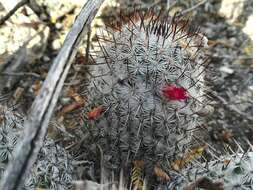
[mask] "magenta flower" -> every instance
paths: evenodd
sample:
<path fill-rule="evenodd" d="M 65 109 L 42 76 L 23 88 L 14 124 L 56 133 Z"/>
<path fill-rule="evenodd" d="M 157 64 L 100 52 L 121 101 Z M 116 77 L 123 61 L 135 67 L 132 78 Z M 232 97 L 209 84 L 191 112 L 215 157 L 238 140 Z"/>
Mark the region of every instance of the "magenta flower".
<path fill-rule="evenodd" d="M 188 98 L 187 91 L 187 90 L 182 87 L 179 87 L 173 84 L 168 84 L 170 85 L 165 85 L 162 90 L 163 96 L 164 96 L 170 100 L 174 100 L 183 101 L 187 99 Z"/>

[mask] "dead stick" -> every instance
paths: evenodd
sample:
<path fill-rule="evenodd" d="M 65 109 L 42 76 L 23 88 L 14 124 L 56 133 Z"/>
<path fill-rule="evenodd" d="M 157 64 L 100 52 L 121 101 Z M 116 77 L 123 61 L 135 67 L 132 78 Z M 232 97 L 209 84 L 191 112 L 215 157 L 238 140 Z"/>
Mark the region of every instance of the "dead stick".
<path fill-rule="evenodd" d="M 206 0 L 202 0 L 202 1 L 198 3 L 190 8 L 182 11 L 180 14 L 181 16 L 186 14 L 192 11 L 202 5 L 206 3 L 208 1 Z"/>
<path fill-rule="evenodd" d="M 18 144 L 14 151 L 14 158 L 8 165 L 0 186 L 0 190 L 15 190 L 19 189 L 23 186 L 25 177 L 36 160 L 39 151 L 42 146 L 47 130 L 49 121 L 52 115 L 55 105 L 57 101 L 73 59 L 77 52 L 77 48 L 87 31 L 88 27 L 92 21 L 104 0 L 89 0 L 84 6 L 75 21 L 65 40 L 62 48 L 57 56 L 41 89 L 39 94 L 34 101 L 27 117 L 24 123 L 24 134 L 22 135 L 23 139 Z"/>
<path fill-rule="evenodd" d="M 23 0 L 18 3 L 16 5 L 13 9 L 8 12 L 5 16 L 0 19 L 0 25 L 1 25 L 13 15 L 19 8 L 23 6 L 29 2 L 29 0 Z"/>
<path fill-rule="evenodd" d="M 85 60 L 87 64 L 89 60 L 89 56 L 90 44 L 91 30 L 91 26 L 89 26 L 88 29 L 87 40 L 86 53 Z"/>

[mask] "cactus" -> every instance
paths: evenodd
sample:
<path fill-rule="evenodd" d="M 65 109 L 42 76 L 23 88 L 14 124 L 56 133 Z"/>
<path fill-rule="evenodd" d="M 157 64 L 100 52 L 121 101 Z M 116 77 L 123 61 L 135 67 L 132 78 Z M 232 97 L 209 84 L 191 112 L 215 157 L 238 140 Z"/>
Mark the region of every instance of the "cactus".
<path fill-rule="evenodd" d="M 70 155 L 63 148 L 56 144 L 52 139 L 46 138 L 43 146 L 39 154 L 36 162 L 29 173 L 25 182 L 25 189 L 33 189 L 37 187 L 42 187 L 56 190 L 59 189 L 69 189 L 73 180 L 75 179 L 74 171 L 74 167 L 72 164 Z M 0 171 L 2 176 L 8 162 L 8 161 L 12 159 L 12 152 L 14 148 L 17 143 L 23 129 L 23 116 L 8 109 L 0 106 L 0 162 L 1 166 Z"/>
<path fill-rule="evenodd" d="M 181 153 L 190 141 L 191 137 L 191 132 L 199 123 L 198 112 L 205 106 L 204 89 L 204 65 L 206 60 L 202 51 L 207 42 L 206 38 L 187 22 L 176 18 L 161 18 L 149 11 L 147 13 L 135 12 L 121 19 L 121 23 L 117 23 L 114 27 L 103 30 L 97 36 L 97 44 L 93 44 L 93 50 L 90 54 L 91 61 L 88 72 L 86 97 L 87 103 L 83 110 L 84 116 L 82 128 L 85 134 L 90 134 L 90 143 L 98 145 L 102 150 L 106 167 L 115 171 L 134 160 L 144 160 L 147 169 L 158 164 L 164 168 L 168 168 L 168 163 L 177 153 Z"/>
<path fill-rule="evenodd" d="M 214 161 L 210 161 L 206 164 L 193 164 L 182 171 L 178 173 L 174 173 L 173 179 L 167 186 L 168 189 L 183 189 L 190 185 L 188 184 L 193 184 L 200 179 L 208 179 L 210 184 L 214 183 L 219 184 L 219 189 L 216 184 L 216 189 L 227 190 L 237 190 L 241 189 L 248 190 L 253 189 L 253 183 L 252 185 L 253 175 L 253 152 L 246 152 L 242 154 L 236 154 L 230 155 L 226 157 L 224 156 Z M 202 189 L 210 189 L 208 188 L 199 188 Z"/>
<path fill-rule="evenodd" d="M 226 156 L 219 157 L 212 161 L 208 161 L 207 163 L 202 163 L 198 162 L 193 163 L 181 171 L 170 170 L 170 179 L 168 183 L 164 184 L 160 183 L 155 189 L 164 190 L 170 189 L 175 190 L 235 190 L 249 190 L 253 189 L 253 183 L 252 185 L 253 175 L 253 151 L 237 154 L 239 153 Z M 105 184 L 101 185 L 94 182 L 86 181 L 83 185 L 84 189 L 99 189 L 103 186 L 104 189 L 113 190 L 125 190 L 129 188 L 123 187 L 118 186 L 114 187 L 112 186 L 113 182 L 108 182 Z M 124 184 L 122 176 L 120 179 L 120 184 Z M 139 189 L 146 189 L 144 187 Z"/>
<path fill-rule="evenodd" d="M 19 137 L 20 132 L 23 128 L 23 116 L 10 110 L 5 108 L 0 105 L 0 164 L 1 162 L 0 174 L 2 174 L 5 168 L 6 163 L 10 160 L 12 156 L 12 152 L 16 144 Z"/>
<path fill-rule="evenodd" d="M 55 142 L 51 139 L 47 138 L 38 156 L 38 159 L 31 171 L 31 172 L 26 181 L 26 186 L 34 188 L 39 186 L 55 190 L 65 189 L 69 189 L 72 185 L 72 181 L 76 179 L 74 171 L 74 167 L 72 164 L 70 155 L 66 153 L 65 149 L 55 144 Z"/>

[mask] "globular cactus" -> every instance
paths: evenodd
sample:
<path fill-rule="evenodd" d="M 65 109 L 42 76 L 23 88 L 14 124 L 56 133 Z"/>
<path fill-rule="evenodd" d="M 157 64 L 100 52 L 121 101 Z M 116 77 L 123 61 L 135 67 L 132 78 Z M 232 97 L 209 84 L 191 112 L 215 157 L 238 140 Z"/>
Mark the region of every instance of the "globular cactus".
<path fill-rule="evenodd" d="M 195 186 L 195 188 L 210 190 L 214 189 L 221 190 L 249 190 L 253 189 L 253 182 L 252 184 L 253 176 L 253 152 L 246 152 L 242 154 L 237 154 L 231 155 L 217 159 L 218 160 L 211 161 L 205 164 L 193 164 L 182 171 L 178 173 L 173 172 L 174 174 L 172 179 L 167 186 L 168 189 L 173 189 L 177 190 L 186 189 Z"/>
<path fill-rule="evenodd" d="M 8 109 L 0 105 L 0 161 L 1 165 L 0 172 L 1 176 L 4 171 L 6 163 L 12 158 L 12 152 L 16 144 L 20 134 L 20 132 L 23 128 L 23 116 Z"/>
<path fill-rule="evenodd" d="M 97 44 L 93 44 L 93 50 L 90 54 L 91 62 L 89 68 L 88 85 L 86 93 L 87 102 L 83 110 L 84 114 L 84 123 L 82 128 L 85 133 L 90 135 L 90 143 L 100 146 L 104 155 L 105 166 L 116 171 L 121 167 L 134 160 L 143 160 L 147 166 L 153 166 L 157 164 L 164 168 L 168 167 L 170 161 L 187 146 L 191 138 L 191 131 L 199 124 L 198 113 L 205 106 L 204 89 L 205 64 L 206 60 L 202 49 L 207 45 L 207 39 L 195 28 L 190 25 L 188 21 L 183 21 L 177 18 L 159 17 L 149 11 L 145 13 L 135 12 L 126 17 L 122 17 L 120 23 L 100 32 L 97 36 Z"/>
<path fill-rule="evenodd" d="M 30 188 L 42 187 L 54 190 L 70 189 L 72 185 L 73 180 L 76 180 L 76 176 L 74 171 L 74 167 L 72 163 L 73 160 L 69 154 L 65 150 L 65 149 L 56 144 L 52 139 L 47 138 L 42 148 L 41 149 L 36 162 L 32 169 L 30 174 L 27 178 L 26 182 L 26 186 Z"/>
<path fill-rule="evenodd" d="M 52 139 L 46 138 L 44 144 L 39 153 L 37 160 L 26 179 L 24 189 L 33 189 L 37 187 L 41 187 L 56 190 L 69 189 L 72 184 L 72 180 L 76 179 L 75 178 L 74 171 L 74 167 L 71 162 L 73 161 L 68 153 L 66 153 L 65 149 L 56 144 Z M 1 166 L 0 171 L 2 175 L 8 163 L 12 158 L 12 152 L 19 139 L 20 136 L 23 130 L 23 116 L 8 109 L 4 107 L 0 106 L 0 164 Z"/>

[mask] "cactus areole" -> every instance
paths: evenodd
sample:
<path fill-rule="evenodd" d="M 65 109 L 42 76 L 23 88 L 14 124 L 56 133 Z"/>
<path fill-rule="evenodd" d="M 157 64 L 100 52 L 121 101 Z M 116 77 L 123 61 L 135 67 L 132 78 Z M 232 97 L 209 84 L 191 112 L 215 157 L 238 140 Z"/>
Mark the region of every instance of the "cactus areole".
<path fill-rule="evenodd" d="M 122 21 L 112 28 L 103 29 L 97 36 L 97 40 L 93 45 L 94 49 L 90 54 L 91 63 L 89 67 L 88 87 L 86 92 L 87 102 L 84 109 L 84 132 L 92 133 L 90 142 L 98 144 L 103 151 L 105 161 L 108 167 L 117 168 L 123 164 L 135 160 L 144 160 L 151 165 L 155 163 L 165 164 L 178 152 L 182 151 L 183 147 L 187 147 L 192 135 L 189 131 L 198 125 L 198 117 L 195 113 L 203 107 L 204 101 L 204 67 L 206 60 L 202 50 L 207 44 L 206 38 L 190 25 L 189 22 L 170 17 L 160 18 L 150 11 L 145 13 L 136 12 L 127 17 L 122 18 Z M 103 106 L 103 110 L 93 110 Z"/>

